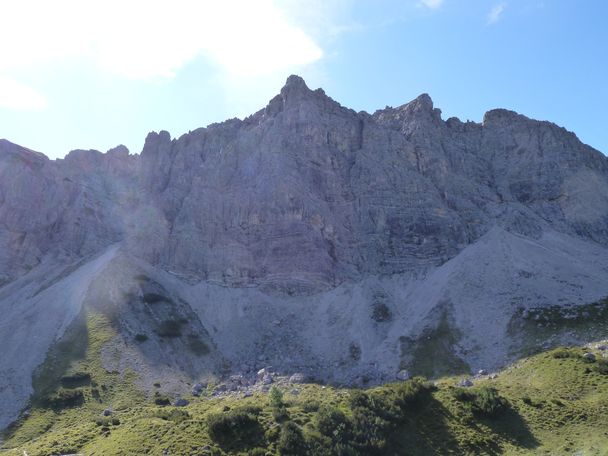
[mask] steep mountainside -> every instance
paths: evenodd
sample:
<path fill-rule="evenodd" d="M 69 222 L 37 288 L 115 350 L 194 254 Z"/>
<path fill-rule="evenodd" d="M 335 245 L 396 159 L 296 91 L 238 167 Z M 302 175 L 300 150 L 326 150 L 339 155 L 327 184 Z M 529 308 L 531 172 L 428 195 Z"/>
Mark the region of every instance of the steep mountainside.
<path fill-rule="evenodd" d="M 150 392 L 154 379 L 162 379 L 163 389 L 172 394 L 188 389 L 188 383 L 236 372 L 249 376 L 268 364 L 285 373 L 301 372 L 320 380 L 349 383 L 377 383 L 393 379 L 400 369 L 431 376 L 497 366 L 541 346 L 590 338 L 589 306 L 608 295 L 608 159 L 562 128 L 501 109 L 487 112 L 481 124 L 442 118 L 427 94 L 397 108 L 386 108 L 371 114 L 345 109 L 319 89 L 312 92 L 298 76 L 290 76 L 281 91 L 265 108 L 245 119 L 211 125 L 173 139 L 167 132 L 149 133 L 141 155 L 130 155 L 123 145 L 107 152 L 74 150 L 65 159 L 52 161 L 41 154 L 0 139 L 0 337 L 5 355 L 0 360 L 0 429 L 15 418 L 33 392 L 32 375 L 65 334 L 92 315 L 102 314 L 114 328 L 100 355 L 104 370 L 136 374 L 138 387 Z M 539 317 L 543 309 L 551 309 L 551 318 Z"/>

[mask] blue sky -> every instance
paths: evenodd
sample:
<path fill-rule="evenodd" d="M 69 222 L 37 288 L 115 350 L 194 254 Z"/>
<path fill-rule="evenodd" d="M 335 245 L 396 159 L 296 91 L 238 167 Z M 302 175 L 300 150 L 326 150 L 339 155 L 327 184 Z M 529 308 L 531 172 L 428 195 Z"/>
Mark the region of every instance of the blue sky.
<path fill-rule="evenodd" d="M 280 89 L 289 73 L 301 74 L 312 88 L 321 87 L 336 100 L 352 109 L 368 111 L 404 103 L 427 91 L 444 116 L 480 121 L 485 111 L 497 107 L 513 109 L 530 117 L 552 121 L 575 132 L 582 141 L 608 154 L 608 26 L 608 2 L 601 0 L 257 0 L 103 0 L 22 0 L 0 4 L 0 136 L 57 158 L 76 148 L 105 150 L 122 143 L 138 154 L 148 131 L 166 129 L 176 138 L 187 131 L 229 118 L 245 116 L 264 106 Z"/>

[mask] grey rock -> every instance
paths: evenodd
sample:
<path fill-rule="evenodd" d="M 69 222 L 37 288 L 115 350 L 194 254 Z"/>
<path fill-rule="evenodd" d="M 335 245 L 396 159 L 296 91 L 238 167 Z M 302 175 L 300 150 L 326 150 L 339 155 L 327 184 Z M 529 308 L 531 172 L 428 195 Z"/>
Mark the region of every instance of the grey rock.
<path fill-rule="evenodd" d="M 192 386 L 191 393 L 194 396 L 200 396 L 205 388 L 205 386 L 201 383 L 197 383 Z"/>
<path fill-rule="evenodd" d="M 290 376 L 289 381 L 291 383 L 296 383 L 294 384 L 303 383 L 306 381 L 306 377 L 305 374 L 301 373 L 295 373 Z"/>
<path fill-rule="evenodd" d="M 468 379 L 461 379 L 457 384 L 458 387 L 468 388 L 473 386 L 473 384 L 472 380 Z"/>
<path fill-rule="evenodd" d="M 266 367 L 259 370 L 258 371 L 256 375 L 257 379 L 261 381 L 264 377 L 271 375 L 271 367 Z"/>
<path fill-rule="evenodd" d="M 396 376 L 397 379 L 402 381 L 409 380 L 411 377 L 411 375 L 409 371 L 404 369 L 398 372 Z"/>
<path fill-rule="evenodd" d="M 185 399 L 181 398 L 175 401 L 174 406 L 179 407 L 184 407 L 188 405 L 189 405 L 189 401 Z"/>
<path fill-rule="evenodd" d="M 594 362 L 596 361 L 596 357 L 595 354 L 591 353 L 592 352 L 588 352 L 583 354 L 583 358 L 587 360 L 587 361 Z"/>

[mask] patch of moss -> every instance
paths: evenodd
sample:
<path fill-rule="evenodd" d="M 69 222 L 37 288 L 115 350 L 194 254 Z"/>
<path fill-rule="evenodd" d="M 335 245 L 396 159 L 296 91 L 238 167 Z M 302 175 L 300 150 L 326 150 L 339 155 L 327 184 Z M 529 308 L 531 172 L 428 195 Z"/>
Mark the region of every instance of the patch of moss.
<path fill-rule="evenodd" d="M 88 315 L 89 344 L 84 359 L 69 367 L 70 372 L 89 372 L 99 388 L 103 404 L 93 401 L 88 387 L 72 389 L 82 391 L 84 401 L 81 405 L 55 410 L 33 407 L 29 416 L 24 416 L 5 443 L 7 456 L 22 456 L 24 449 L 32 456 L 74 452 L 112 456 L 138 454 L 161 454 L 168 448 L 172 454 L 276 454 L 421 455 L 439 454 L 468 455 L 520 455 L 603 454 L 608 451 L 608 376 L 596 369 L 602 359 L 588 365 L 581 356 L 584 350 L 574 347 L 542 353 L 522 361 L 500 373 L 496 379 L 476 379 L 472 388 L 460 390 L 455 388 L 458 378 L 448 377 L 439 380 L 436 387 L 421 379 L 385 385 L 365 390 L 352 390 L 311 384 L 297 385 L 298 395 L 284 391 L 280 403 L 259 392 L 248 398 L 232 396 L 191 400 L 187 407 L 160 407 L 133 388 L 134 378 L 112 374 L 100 369 L 99 349 L 112 336 L 111 327 L 102 317 Z M 100 418 L 101 412 L 111 402 L 114 412 L 110 418 Z M 280 408 L 284 415 L 278 423 L 275 415 Z"/>
<path fill-rule="evenodd" d="M 511 319 L 508 330 L 512 340 L 517 342 L 514 346 L 513 354 L 520 356 L 530 356 L 546 349 L 547 341 L 556 340 L 565 335 L 573 336 L 582 339 L 590 340 L 603 338 L 606 334 L 605 328 L 608 324 L 608 298 L 589 304 L 568 307 L 557 305 L 539 308 L 527 309 L 521 308 L 517 310 Z"/>
<path fill-rule="evenodd" d="M 188 339 L 188 346 L 191 351 L 198 356 L 202 356 L 207 355 L 210 351 L 208 345 L 197 337 L 190 336 Z"/>
<path fill-rule="evenodd" d="M 412 359 L 408 363 L 404 363 L 403 368 L 407 368 L 415 375 L 420 375 L 431 378 L 435 378 L 447 375 L 466 374 L 470 372 L 470 368 L 466 362 L 456 355 L 455 348 L 461 336 L 458 330 L 453 328 L 450 324 L 447 311 L 443 313 L 436 327 L 427 329 L 417 340 L 407 337 L 400 337 L 402 359 Z"/>
<path fill-rule="evenodd" d="M 180 320 L 172 319 L 168 319 L 162 321 L 157 327 L 155 331 L 159 337 L 166 338 L 177 338 L 182 336 L 182 332 L 181 328 L 184 323 Z"/>
<path fill-rule="evenodd" d="M 158 293 L 148 292 L 149 293 L 144 293 L 143 298 L 142 298 L 145 303 L 149 304 L 153 304 L 163 302 L 171 303 L 172 301 L 167 297 Z"/>

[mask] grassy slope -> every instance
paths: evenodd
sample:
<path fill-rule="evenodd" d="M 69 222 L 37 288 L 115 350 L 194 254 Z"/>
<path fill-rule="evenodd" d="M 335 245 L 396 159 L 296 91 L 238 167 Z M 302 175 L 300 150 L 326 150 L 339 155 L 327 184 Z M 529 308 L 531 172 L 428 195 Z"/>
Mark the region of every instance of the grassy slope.
<path fill-rule="evenodd" d="M 162 455 L 165 449 L 172 455 L 205 454 L 236 454 L 212 441 L 208 434 L 207 417 L 210 413 L 226 413 L 225 408 L 236 409 L 246 406 L 261 406 L 259 417 L 261 425 L 258 445 L 275 455 L 280 431 L 276 410 L 269 405 L 267 395 L 259 393 L 249 398 L 189 398 L 192 402 L 185 408 L 159 407 L 133 386 L 133 378 L 104 371 L 99 361 L 101 348 L 115 333 L 105 316 L 90 312 L 71 328 L 66 341 L 52 349 L 46 362 L 34 378 L 35 392 L 31 411 L 8 432 L 1 454 L 22 456 L 24 449 L 31 456 L 81 452 L 87 455 Z M 437 388 L 406 413 L 390 436 L 385 454 L 427 455 L 432 454 L 524 454 L 571 455 L 599 455 L 608 454 L 608 375 L 597 372 L 595 363 L 584 362 L 581 349 L 570 349 L 565 357 L 554 357 L 555 351 L 538 354 L 507 369 L 496 378 L 476 381 L 474 391 L 485 385 L 492 385 L 509 403 L 508 410 L 497 417 L 487 418 L 475 413 L 469 404 L 454 396 L 456 378 L 445 378 L 438 382 Z M 306 436 L 318 435 L 317 412 L 319 405 L 331 404 L 344 412 L 348 418 L 354 411 L 348 404 L 352 391 L 316 385 L 298 385 L 299 394 L 293 395 L 288 389 L 284 395 L 288 419 L 301 426 Z M 63 389 L 83 391 L 84 403 L 74 407 L 51 407 L 43 401 Z M 91 380 L 70 389 L 61 387 L 61 378 L 78 372 L 90 373 Z M 400 386 L 387 385 L 367 391 L 370 396 L 389 398 Z M 100 423 L 101 413 L 110 403 L 114 411 L 109 420 Z M 179 410 L 179 415 L 161 417 L 174 410 Z M 239 450 L 247 455 L 252 449 L 245 446 Z"/>

